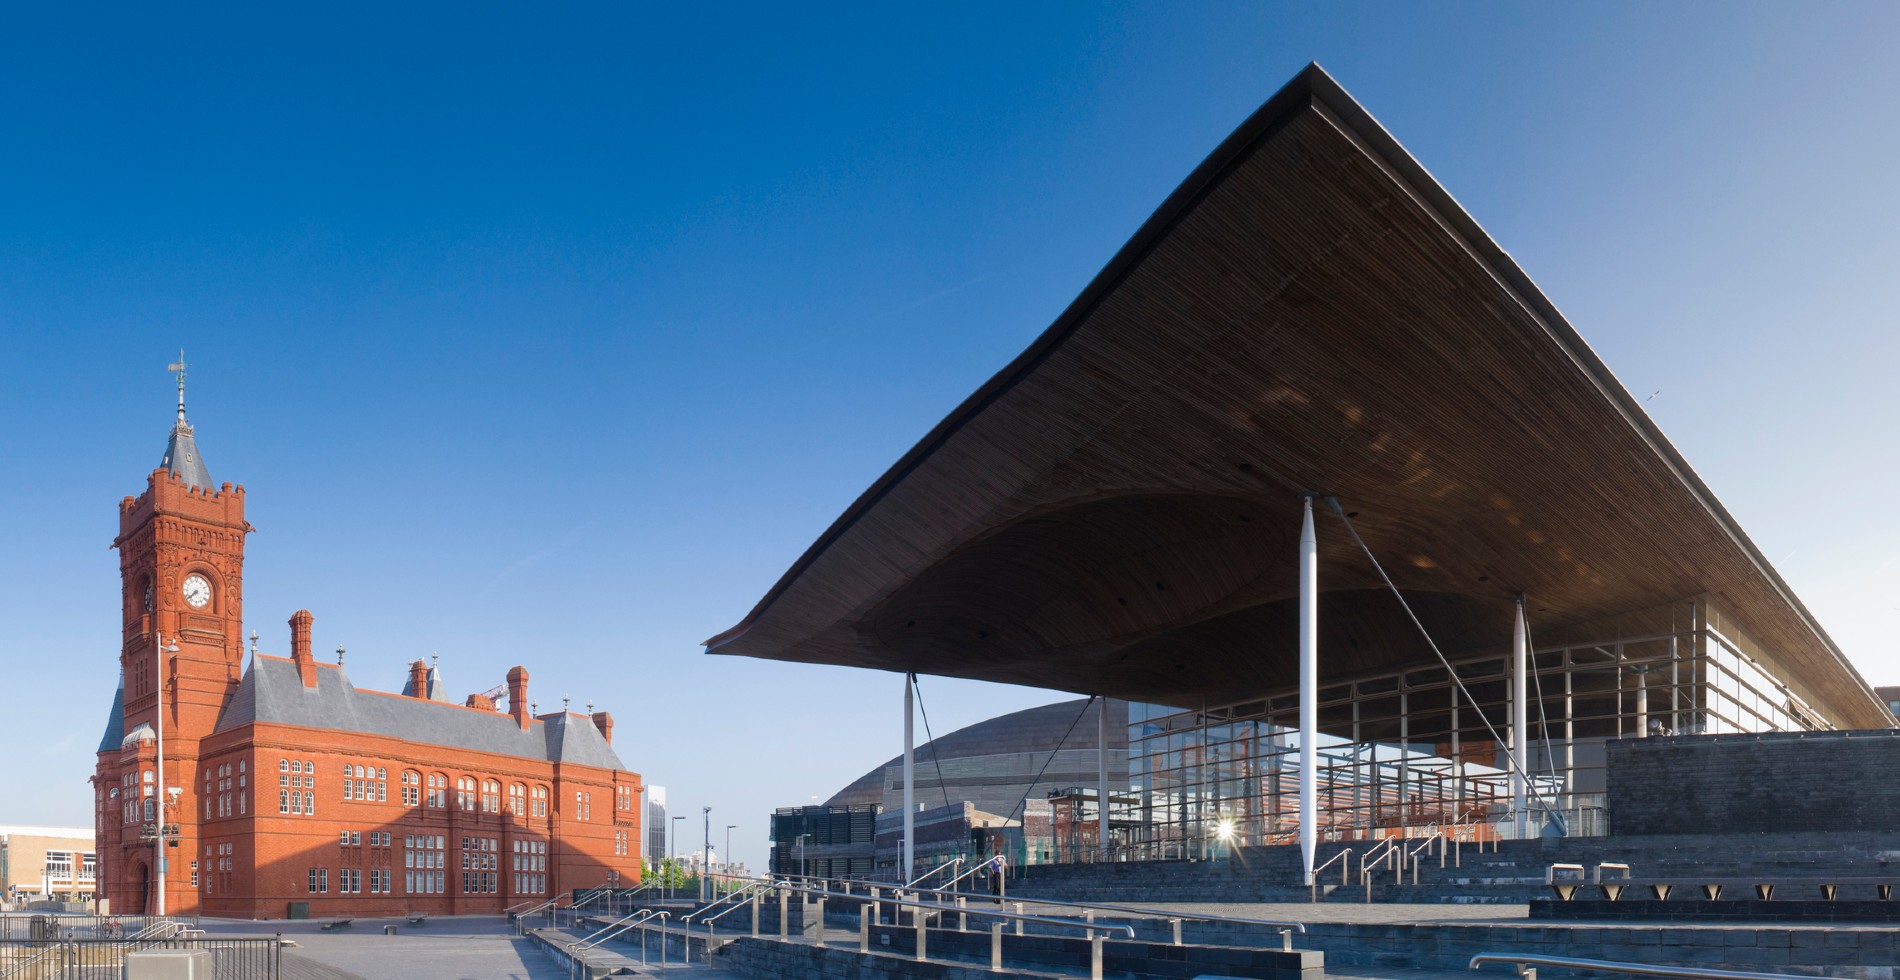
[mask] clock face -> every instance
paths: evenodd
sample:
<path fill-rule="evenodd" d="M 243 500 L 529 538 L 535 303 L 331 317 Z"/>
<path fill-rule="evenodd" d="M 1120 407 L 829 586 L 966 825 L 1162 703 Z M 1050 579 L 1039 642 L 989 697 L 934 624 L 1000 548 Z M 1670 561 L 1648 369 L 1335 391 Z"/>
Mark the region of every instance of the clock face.
<path fill-rule="evenodd" d="M 203 608 L 209 603 L 211 596 L 211 588 L 209 582 L 199 574 L 192 574 L 185 579 L 182 586 L 182 593 L 188 604 L 194 608 Z"/>

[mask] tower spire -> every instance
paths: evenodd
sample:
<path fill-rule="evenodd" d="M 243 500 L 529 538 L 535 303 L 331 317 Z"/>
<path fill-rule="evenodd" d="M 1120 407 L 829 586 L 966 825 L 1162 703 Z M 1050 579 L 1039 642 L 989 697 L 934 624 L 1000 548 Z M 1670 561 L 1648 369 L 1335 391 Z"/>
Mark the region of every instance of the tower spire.
<path fill-rule="evenodd" d="M 167 370 L 176 373 L 178 386 L 177 417 L 169 438 L 166 453 L 160 465 L 172 475 L 190 485 L 211 489 L 214 484 L 196 448 L 193 430 L 186 418 L 184 395 L 186 365 L 181 347 L 179 361 L 167 365 Z"/>
<path fill-rule="evenodd" d="M 178 361 L 167 365 L 167 370 L 176 373 L 177 377 L 178 393 L 177 424 L 186 426 L 185 393 L 186 365 L 183 347 L 181 348 Z"/>

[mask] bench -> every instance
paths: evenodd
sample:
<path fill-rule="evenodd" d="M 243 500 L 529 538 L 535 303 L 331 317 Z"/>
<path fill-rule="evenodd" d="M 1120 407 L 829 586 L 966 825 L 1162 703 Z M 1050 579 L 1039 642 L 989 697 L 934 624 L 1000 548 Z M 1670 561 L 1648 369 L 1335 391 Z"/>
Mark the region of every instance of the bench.
<path fill-rule="evenodd" d="M 1656 901 L 1666 901 L 1676 889 L 1699 890 L 1708 901 L 1720 901 L 1725 889 L 1752 889 L 1756 900 L 1769 901 L 1778 887 L 1816 889 L 1822 901 L 1835 901 L 1841 886 L 1872 886 L 1880 901 L 1891 901 L 1898 876 L 1773 877 L 1765 876 L 1706 876 L 1632 877 L 1626 864 L 1601 863 L 1586 879 L 1583 866 L 1575 864 L 1553 864 L 1547 869 L 1546 882 L 1562 901 L 1571 901 L 1584 885 L 1596 885 L 1608 901 L 1617 902 L 1625 891 L 1634 888 L 1646 889 Z"/>
<path fill-rule="evenodd" d="M 354 919 L 339 919 L 324 923 L 320 928 L 320 931 L 327 932 L 333 932 L 348 928 L 352 925 Z"/>
<path fill-rule="evenodd" d="M 420 926 L 426 924 L 427 915 L 424 913 L 413 913 L 407 916 L 407 923 L 413 926 Z"/>

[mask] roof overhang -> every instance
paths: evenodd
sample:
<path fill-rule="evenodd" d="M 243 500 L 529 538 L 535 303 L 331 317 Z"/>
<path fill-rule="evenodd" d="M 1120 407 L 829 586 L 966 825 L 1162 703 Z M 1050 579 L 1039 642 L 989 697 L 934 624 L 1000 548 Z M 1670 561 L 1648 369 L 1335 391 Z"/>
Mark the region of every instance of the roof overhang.
<path fill-rule="evenodd" d="M 1677 599 L 1707 596 L 1772 651 L 1792 687 L 1841 728 L 1888 725 L 1871 689 L 1653 422 L 1537 288 L 1418 163 L 1323 71 L 1311 65 L 1220 144 L 1039 339 L 940 423 L 836 520 L 741 623 L 706 642 L 711 653 L 956 676 L 1179 704 L 1247 697 L 1293 683 L 1297 543 L 1302 493 L 1335 495 L 1447 652 L 1504 648 L 1515 594 L 1525 592 L 1543 636 Z M 1432 661 L 1334 517 L 1320 517 L 1322 673 L 1333 677 Z"/>

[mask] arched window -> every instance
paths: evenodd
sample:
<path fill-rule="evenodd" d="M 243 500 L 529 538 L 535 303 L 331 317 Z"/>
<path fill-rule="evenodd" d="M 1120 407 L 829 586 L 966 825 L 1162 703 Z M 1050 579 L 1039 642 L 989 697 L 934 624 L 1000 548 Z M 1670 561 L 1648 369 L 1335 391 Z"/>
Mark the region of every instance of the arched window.
<path fill-rule="evenodd" d="M 457 779 L 457 805 L 459 809 L 466 811 L 473 811 L 476 806 L 475 781 L 472 777 L 464 776 Z"/>
<path fill-rule="evenodd" d="M 498 781 L 491 779 L 487 779 L 482 782 L 481 808 L 483 812 L 496 813 L 500 811 L 500 785 Z"/>
<path fill-rule="evenodd" d="M 508 811 L 517 816 L 525 816 L 527 811 L 526 802 L 526 788 L 524 784 L 515 783 L 510 785 L 508 793 Z"/>
<path fill-rule="evenodd" d="M 447 804 L 447 777 L 439 773 L 431 773 L 427 778 L 427 806 L 434 808 L 445 808 Z"/>
<path fill-rule="evenodd" d="M 421 801 L 420 787 L 421 781 L 421 774 L 412 770 L 407 770 L 402 772 L 400 776 L 401 788 L 401 801 L 405 806 L 412 807 L 419 806 Z"/>
<path fill-rule="evenodd" d="M 548 788 L 538 785 L 533 788 L 532 795 L 532 815 L 538 817 L 548 817 Z"/>

